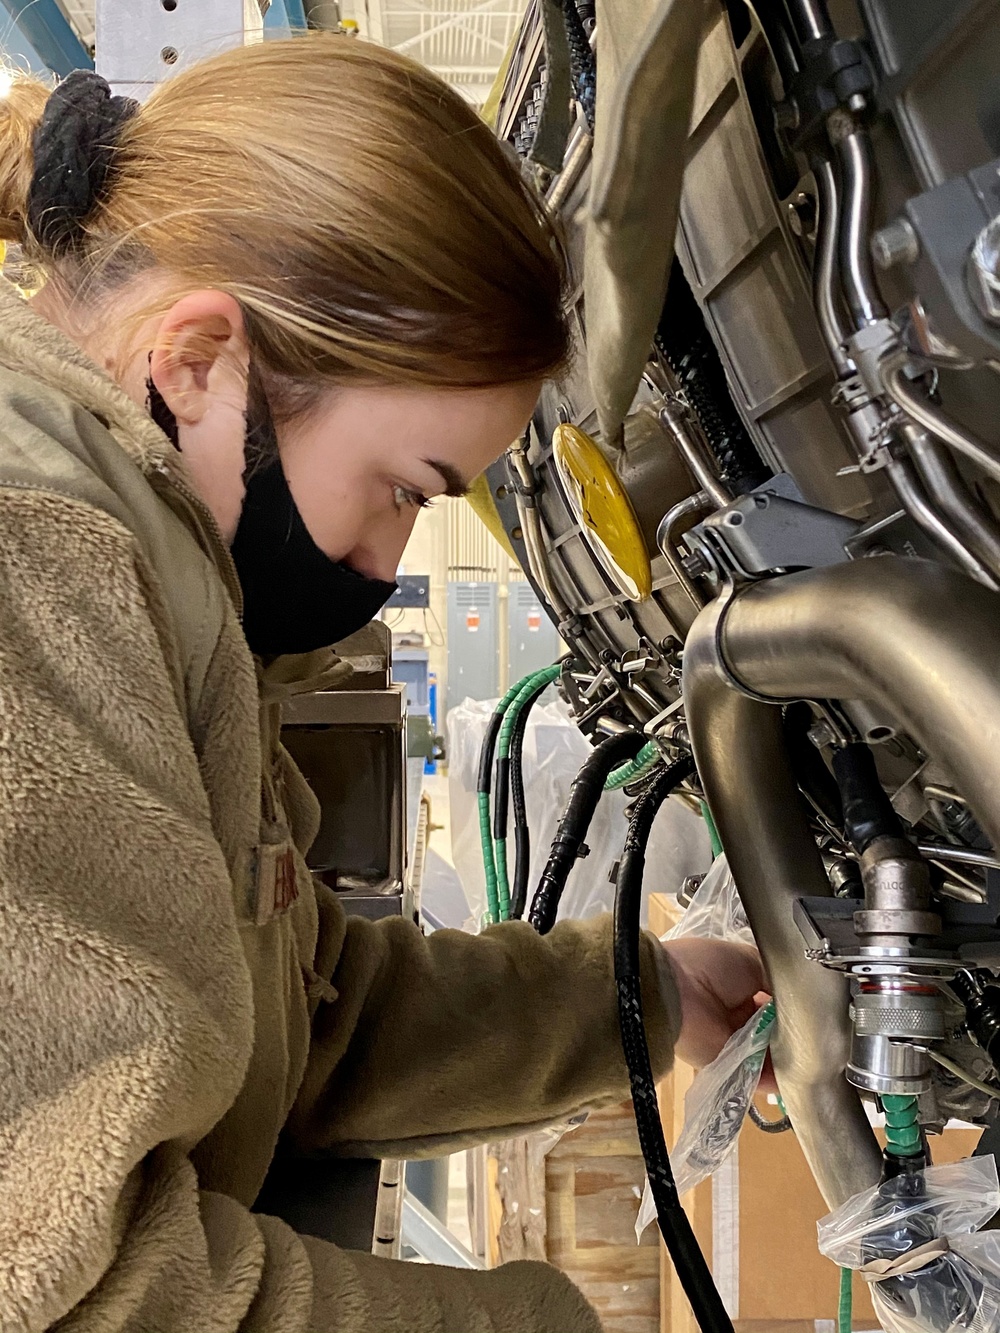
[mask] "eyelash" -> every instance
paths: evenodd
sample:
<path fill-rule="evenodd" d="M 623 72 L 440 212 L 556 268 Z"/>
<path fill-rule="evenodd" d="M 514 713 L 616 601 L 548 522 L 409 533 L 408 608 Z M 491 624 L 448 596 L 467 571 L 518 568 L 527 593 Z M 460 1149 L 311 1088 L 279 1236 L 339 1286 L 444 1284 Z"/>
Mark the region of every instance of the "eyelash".
<path fill-rule="evenodd" d="M 401 512 L 404 504 L 416 509 L 425 509 L 430 507 L 433 501 L 421 493 L 397 485 L 392 488 L 393 499 L 397 512 Z"/>

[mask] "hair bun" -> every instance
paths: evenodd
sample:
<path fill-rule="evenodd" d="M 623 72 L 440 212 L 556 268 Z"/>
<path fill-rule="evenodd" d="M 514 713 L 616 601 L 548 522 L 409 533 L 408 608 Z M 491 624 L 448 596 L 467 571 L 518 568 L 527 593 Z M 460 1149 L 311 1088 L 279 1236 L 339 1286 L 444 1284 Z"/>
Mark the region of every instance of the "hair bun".
<path fill-rule="evenodd" d="M 139 104 L 132 99 L 112 96 L 109 84 L 92 70 L 74 70 L 50 95 L 32 141 L 34 170 L 27 198 L 26 221 L 32 235 L 43 250 L 55 256 L 73 247 L 81 239 L 86 222 L 108 191 L 113 172 L 115 152 L 123 125 L 137 112 Z"/>

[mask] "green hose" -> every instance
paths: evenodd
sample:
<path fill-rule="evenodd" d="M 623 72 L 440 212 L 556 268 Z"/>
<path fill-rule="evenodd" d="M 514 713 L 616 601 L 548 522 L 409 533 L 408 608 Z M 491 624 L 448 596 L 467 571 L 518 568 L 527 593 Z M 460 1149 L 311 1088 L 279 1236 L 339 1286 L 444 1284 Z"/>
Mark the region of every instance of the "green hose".
<path fill-rule="evenodd" d="M 492 924 L 509 918 L 510 905 L 505 842 L 493 838 L 491 829 L 488 766 L 477 796 L 481 849 L 484 867 L 487 903 L 486 923 Z M 561 670 L 560 664 L 530 674 L 511 686 L 494 709 L 493 720 L 502 717 L 499 741 L 500 758 L 506 759 L 509 755 L 511 734 L 517 716 L 537 685 L 544 679 L 549 682 L 557 678 Z"/>
<path fill-rule="evenodd" d="M 915 1096 L 885 1095 L 881 1099 L 886 1118 L 886 1128 L 887 1150 L 900 1157 L 914 1156 L 922 1152 L 923 1145 L 918 1116 L 917 1100 Z"/>
<path fill-rule="evenodd" d="M 604 790 L 617 790 L 648 775 L 660 763 L 661 753 L 658 746 L 653 742 L 647 742 L 633 759 L 613 771 L 605 781 Z"/>
<path fill-rule="evenodd" d="M 853 1311 L 853 1274 L 850 1268 L 841 1268 L 840 1273 L 839 1305 L 838 1310 L 837 1333 L 852 1333 Z"/>
<path fill-rule="evenodd" d="M 723 853 L 723 846 L 707 801 L 701 800 L 701 812 L 709 834 L 713 860 Z"/>
<path fill-rule="evenodd" d="M 487 902 L 487 922 L 491 924 L 500 920 L 500 908 L 496 865 L 490 826 L 490 796 L 488 778 L 490 770 L 489 765 L 486 770 L 487 777 L 483 781 L 477 795 L 481 848 L 484 867 Z M 525 681 L 520 681 L 507 691 L 494 710 L 493 717 L 503 716 L 521 689 Z"/>

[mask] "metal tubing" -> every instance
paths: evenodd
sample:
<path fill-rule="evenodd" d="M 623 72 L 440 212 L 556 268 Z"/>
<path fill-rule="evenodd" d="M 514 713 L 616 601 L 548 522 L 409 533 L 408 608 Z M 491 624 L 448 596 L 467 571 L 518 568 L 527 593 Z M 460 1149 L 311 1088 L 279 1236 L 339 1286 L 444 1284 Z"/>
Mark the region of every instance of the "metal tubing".
<path fill-rule="evenodd" d="M 902 368 L 904 357 L 894 356 L 886 359 L 879 369 L 887 393 L 907 415 L 953 450 L 969 459 L 995 480 L 1000 481 L 1000 459 L 995 450 L 953 421 L 905 378 Z"/>
<path fill-rule="evenodd" d="M 668 399 L 659 412 L 659 420 L 669 431 L 682 457 L 702 491 L 706 492 L 717 507 L 721 508 L 731 503 L 733 496 L 718 476 L 709 462 L 709 450 L 700 438 L 700 428 L 693 421 L 689 410 L 680 401 Z"/>
<path fill-rule="evenodd" d="M 829 117 L 830 137 L 836 149 L 840 165 L 843 193 L 839 246 L 840 276 L 847 304 L 856 328 L 872 325 L 888 315 L 878 291 L 869 252 L 872 206 L 872 173 L 870 144 L 866 130 L 851 116 L 843 112 L 835 112 Z"/>
<path fill-rule="evenodd" d="M 699 615 L 685 643 L 684 692 L 686 712 L 699 772 L 754 934 L 759 942 L 779 1015 L 771 1048 L 779 1086 L 800 1143 L 824 1198 L 831 1209 L 879 1181 L 881 1155 L 859 1098 L 844 1078 L 851 1042 L 846 978 L 806 958 L 803 940 L 793 920 L 792 905 L 797 897 L 829 895 L 831 891 L 790 766 L 784 741 L 780 709 L 752 700 L 734 689 L 716 654 L 716 635 L 723 599 L 717 599 Z M 771 640 L 775 654 L 781 651 L 780 624 Z M 869 567 L 869 560 L 851 568 Z"/>
<path fill-rule="evenodd" d="M 975 502 L 953 460 L 943 445 L 919 427 L 905 425 L 900 432 L 924 484 L 928 497 L 961 540 L 963 545 L 992 574 L 992 587 L 1000 587 L 1000 536 L 984 511 Z"/>
<path fill-rule="evenodd" d="M 902 730 L 949 772 L 995 847 L 1000 847 L 1000 685 L 996 665 L 1000 658 L 1000 597 L 977 583 L 937 563 L 888 555 L 796 574 L 753 585 L 729 604 L 720 643 L 731 672 L 750 691 L 772 698 L 844 698 L 862 700 L 890 714 Z M 708 609 L 692 627 L 692 638 L 704 637 Z"/>
<path fill-rule="evenodd" d="M 961 865 L 965 865 L 983 869 L 1000 869 L 1000 862 L 994 854 L 960 846 L 923 841 L 918 844 L 918 850 L 924 856 L 945 862 L 951 861 Z"/>
<path fill-rule="evenodd" d="M 593 142 L 591 135 L 581 127 L 576 130 L 570 140 L 564 160 L 563 168 L 551 186 L 546 196 L 546 204 L 549 211 L 555 214 L 559 210 L 576 184 L 589 160 Z"/>
<path fill-rule="evenodd" d="M 674 505 L 659 523 L 656 536 L 658 546 L 679 584 L 688 596 L 697 612 L 704 606 L 705 600 L 685 570 L 674 543 L 674 529 L 683 518 L 713 507 L 712 499 L 706 491 L 702 490 Z"/>
<path fill-rule="evenodd" d="M 847 378 L 854 373 L 855 368 L 844 347 L 846 336 L 845 321 L 840 309 L 838 278 L 838 245 L 840 222 L 839 186 L 834 166 L 828 159 L 815 156 L 811 164 L 817 191 L 818 216 L 813 273 L 813 300 L 818 322 L 839 379 Z"/>
<path fill-rule="evenodd" d="M 886 472 L 899 499 L 910 516 L 943 551 L 947 553 L 964 572 L 991 589 L 997 587 L 991 574 L 968 549 L 947 520 L 932 506 L 915 475 L 911 463 L 905 459 L 893 459 L 886 465 Z"/>
<path fill-rule="evenodd" d="M 800 45 L 809 41 L 826 38 L 833 35 L 833 27 L 825 0 L 789 0 L 788 8 Z"/>

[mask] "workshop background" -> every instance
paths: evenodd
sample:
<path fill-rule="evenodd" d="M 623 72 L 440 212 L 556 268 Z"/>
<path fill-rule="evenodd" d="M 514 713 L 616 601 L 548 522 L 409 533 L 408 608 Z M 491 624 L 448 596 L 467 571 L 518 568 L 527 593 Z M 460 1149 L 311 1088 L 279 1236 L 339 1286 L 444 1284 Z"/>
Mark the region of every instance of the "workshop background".
<path fill-rule="evenodd" d="M 694 1321 L 652 1226 L 636 1242 L 635 1225 L 645 1175 L 629 1104 L 576 1125 L 458 1155 L 442 1168 L 422 1163 L 406 1171 L 413 1201 L 404 1219 L 403 1251 L 408 1257 L 480 1267 L 522 1257 L 545 1258 L 566 1270 L 597 1306 L 610 1333 L 690 1333 Z M 456 776 L 448 744 L 472 753 L 486 712 L 471 705 L 497 699 L 511 683 L 559 657 L 560 639 L 522 572 L 465 501 L 443 499 L 420 517 L 400 567 L 400 592 L 381 617 L 391 636 L 393 678 L 406 686 L 409 715 L 408 758 L 424 761 L 420 787 L 422 892 L 431 925 L 477 929 L 477 893 L 462 868 L 462 832 L 455 827 Z M 698 1186 L 686 1199 L 698 1236 L 739 1333 L 834 1333 L 839 1272 L 816 1252 L 814 1222 L 826 1211 L 793 1135 L 757 1134 L 751 1127 L 716 1177 Z M 264 23 L 270 35 L 291 35 L 313 25 L 383 44 L 423 62 L 482 108 L 524 8 L 513 0 L 272 0 Z M 0 0 L 0 50 L 9 64 L 59 75 L 92 63 L 96 0 Z M 648 923 L 661 934 L 676 924 L 684 881 L 711 863 L 707 837 L 695 816 L 672 829 L 671 882 L 656 883 L 647 908 Z M 660 1088 L 662 1116 L 671 1144 L 679 1131 L 692 1072 L 681 1066 Z M 935 1159 L 949 1161 L 971 1153 L 977 1135 L 957 1126 L 947 1131 Z M 876 1322 L 863 1283 L 855 1282 L 854 1329 L 872 1328 Z M 559 735 L 556 715 L 542 715 L 531 758 L 540 773 L 545 763 L 543 731 Z M 580 895 L 581 910 L 596 910 L 594 896 Z M 772 1119 L 777 1111 L 761 1096 L 759 1110 Z M 774 1205 L 776 1179 L 782 1180 L 781 1209 Z M 461 719 L 449 731 L 449 713 Z"/>

